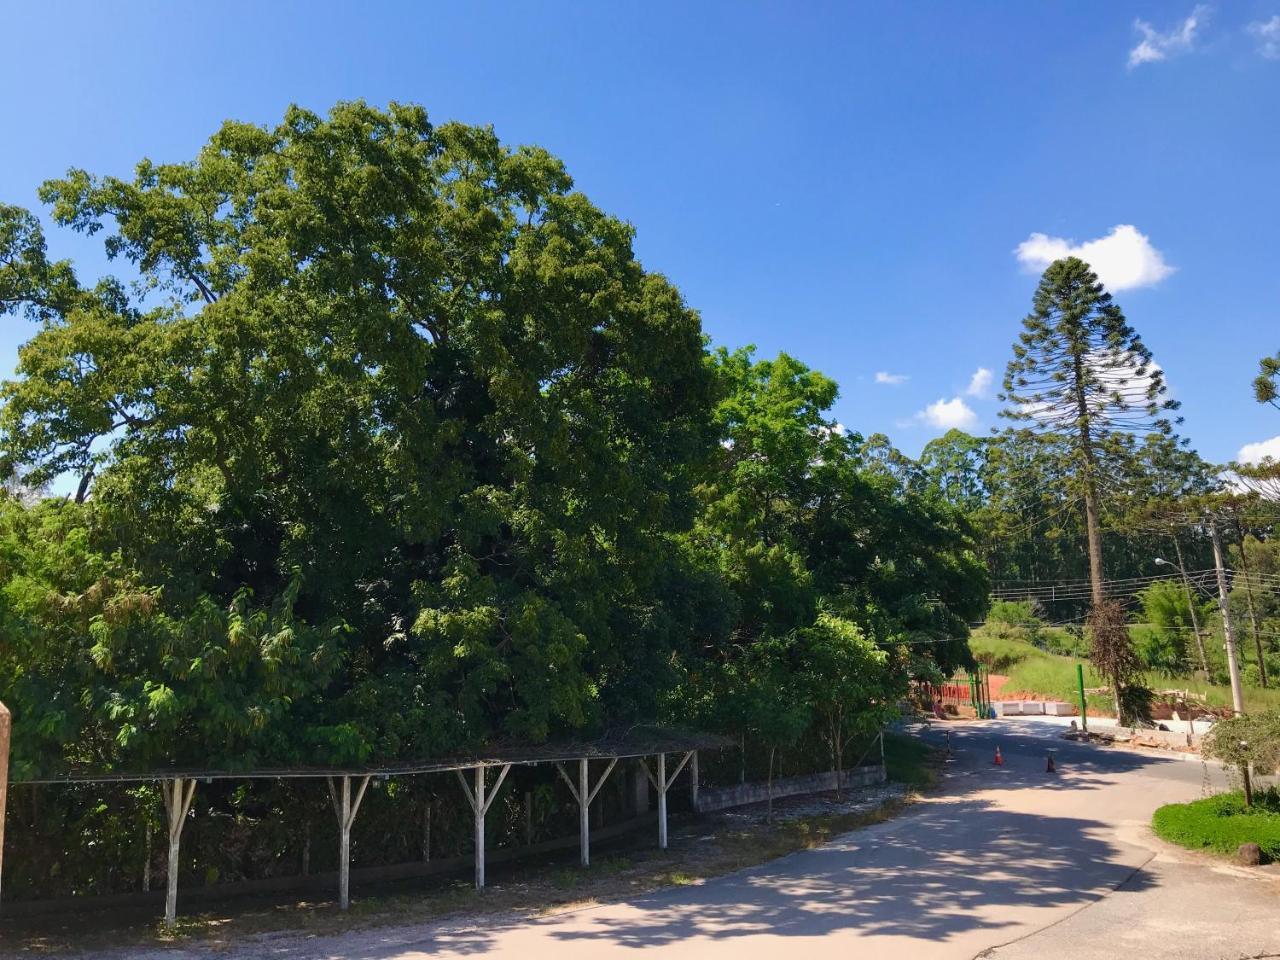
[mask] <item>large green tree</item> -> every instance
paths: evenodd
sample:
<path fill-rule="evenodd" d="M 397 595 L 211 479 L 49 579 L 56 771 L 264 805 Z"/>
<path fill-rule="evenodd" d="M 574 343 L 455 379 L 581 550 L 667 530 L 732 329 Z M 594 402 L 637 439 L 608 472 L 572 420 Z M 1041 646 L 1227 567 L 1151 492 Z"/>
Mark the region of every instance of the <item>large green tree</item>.
<path fill-rule="evenodd" d="M 692 469 L 706 457 L 712 389 L 698 318 L 667 281 L 641 268 L 632 251 L 632 230 L 578 193 L 560 162 L 539 148 L 507 148 L 486 128 L 431 124 L 418 106 L 345 103 L 323 117 L 294 107 L 274 129 L 230 122 L 188 163 L 140 162 L 131 180 L 73 171 L 42 188 L 57 222 L 104 238 L 108 255 L 130 263 L 141 293 L 111 282 L 83 291 L 63 264 L 48 264 L 36 222 L 20 212 L 4 210 L 3 307 L 30 315 L 38 329 L 20 353 L 18 377 L 4 386 L 4 455 L 34 482 L 77 474 L 101 543 L 122 551 L 169 615 L 182 618 L 209 597 L 223 607 L 246 590 L 268 608 L 290 594 L 293 614 L 310 623 L 344 622 L 343 668 L 330 689 L 333 719 L 347 730 L 340 758 L 430 753 L 504 733 L 529 739 L 652 713 L 665 664 L 686 630 L 666 598 L 676 560 L 671 537 L 693 518 Z"/>
<path fill-rule="evenodd" d="M 760 361 L 749 351 L 720 351 L 712 359 L 723 398 L 715 412 L 721 441 L 697 491 L 704 508 L 686 542 L 699 567 L 718 570 L 729 602 L 709 605 L 725 614 L 716 621 L 721 633 L 709 635 L 691 655 L 679 703 L 697 703 L 709 721 L 738 732 L 764 696 L 780 690 L 806 689 L 809 709 L 823 720 L 822 736 L 839 749 L 864 718 L 877 718 L 884 703 L 902 691 L 910 675 L 948 673 L 968 661 L 968 624 L 980 618 L 985 607 L 986 580 L 968 526 L 959 510 L 929 493 L 910 488 L 911 462 L 884 442 L 868 444 L 829 416 L 838 391 L 834 382 L 787 355 Z M 840 661 L 840 690 L 817 691 L 811 682 L 815 663 Z M 756 662 L 768 664 L 768 683 L 758 682 Z M 798 674 L 783 683 L 787 668 Z"/>

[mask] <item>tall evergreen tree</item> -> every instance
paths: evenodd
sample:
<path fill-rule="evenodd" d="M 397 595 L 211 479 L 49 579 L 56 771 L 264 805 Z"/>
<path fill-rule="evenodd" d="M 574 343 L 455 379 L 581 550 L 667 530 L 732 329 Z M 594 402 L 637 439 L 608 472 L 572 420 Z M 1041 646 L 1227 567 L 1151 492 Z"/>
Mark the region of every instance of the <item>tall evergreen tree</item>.
<path fill-rule="evenodd" d="M 1168 415 L 1178 404 L 1168 398 L 1161 368 L 1087 264 L 1072 256 L 1052 263 L 1044 272 L 1005 375 L 1001 399 L 1006 405 L 1001 415 L 1024 424 L 1029 431 L 1058 436 L 1069 446 L 1073 484 L 1084 508 L 1093 604 L 1097 606 L 1104 601 L 1100 498 L 1107 487 L 1109 467 L 1125 456 L 1134 434 L 1172 434 L 1172 424 Z"/>
<path fill-rule="evenodd" d="M 1255 397 L 1259 403 L 1269 403 L 1280 408 L 1280 351 L 1273 357 L 1264 357 L 1259 362 L 1259 373 L 1253 384 Z"/>

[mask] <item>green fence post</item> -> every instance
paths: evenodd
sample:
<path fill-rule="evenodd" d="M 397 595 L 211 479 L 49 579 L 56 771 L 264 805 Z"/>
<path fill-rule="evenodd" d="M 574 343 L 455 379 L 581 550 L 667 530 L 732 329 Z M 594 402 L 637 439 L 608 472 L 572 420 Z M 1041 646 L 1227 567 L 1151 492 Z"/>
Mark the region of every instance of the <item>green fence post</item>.
<path fill-rule="evenodd" d="M 1081 713 L 1081 724 L 1082 732 L 1087 733 L 1087 702 L 1085 693 L 1083 665 L 1077 662 L 1077 674 Z"/>

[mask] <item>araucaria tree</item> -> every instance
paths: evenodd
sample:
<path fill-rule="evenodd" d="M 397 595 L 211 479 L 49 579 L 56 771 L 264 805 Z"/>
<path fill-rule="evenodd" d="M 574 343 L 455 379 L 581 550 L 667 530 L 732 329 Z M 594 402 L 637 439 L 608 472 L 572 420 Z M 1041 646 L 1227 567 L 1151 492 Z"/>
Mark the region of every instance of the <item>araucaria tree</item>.
<path fill-rule="evenodd" d="M 1172 433 L 1170 414 L 1178 404 L 1167 397 L 1162 371 L 1152 360 L 1152 355 L 1087 264 L 1071 256 L 1052 263 L 1043 274 L 1006 371 L 1001 399 L 1007 405 L 1001 414 L 1025 425 L 1026 430 L 1059 438 L 1069 450 L 1071 484 L 1083 506 L 1087 537 L 1092 603 L 1096 608 L 1105 602 L 1100 499 L 1114 468 L 1128 455 L 1134 435 Z M 1124 678 L 1111 677 L 1117 698 Z"/>

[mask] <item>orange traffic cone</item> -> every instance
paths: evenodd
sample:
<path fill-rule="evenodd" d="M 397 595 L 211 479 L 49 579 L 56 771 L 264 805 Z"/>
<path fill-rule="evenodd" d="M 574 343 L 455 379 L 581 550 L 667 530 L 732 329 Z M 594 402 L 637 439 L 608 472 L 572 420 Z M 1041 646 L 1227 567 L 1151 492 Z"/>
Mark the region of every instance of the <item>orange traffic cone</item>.
<path fill-rule="evenodd" d="M 995 749 L 993 764 L 997 766 L 1003 766 L 1004 762 L 998 744 Z"/>
<path fill-rule="evenodd" d="M 1056 767 L 1053 755 L 1051 753 L 1047 755 L 1047 760 L 1046 773 L 1056 773 Z"/>

